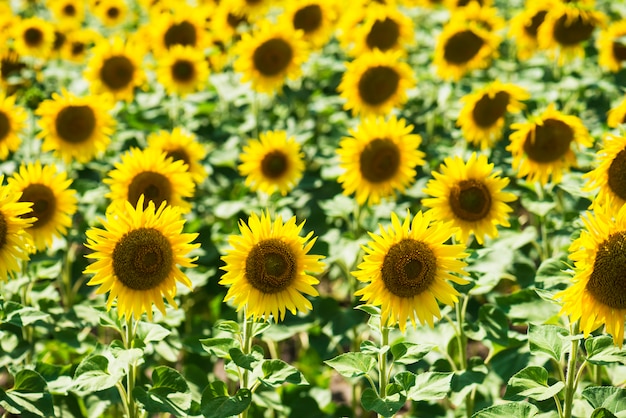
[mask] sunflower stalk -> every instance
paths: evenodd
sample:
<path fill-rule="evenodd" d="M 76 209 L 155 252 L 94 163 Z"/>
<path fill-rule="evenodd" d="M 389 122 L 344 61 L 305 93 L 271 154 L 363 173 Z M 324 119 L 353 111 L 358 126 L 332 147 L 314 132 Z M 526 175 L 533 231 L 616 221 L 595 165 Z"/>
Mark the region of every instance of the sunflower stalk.
<path fill-rule="evenodd" d="M 252 318 L 248 318 L 248 313 L 244 309 L 243 328 L 242 351 L 245 355 L 250 354 L 252 350 L 253 330 L 254 325 L 254 321 Z M 244 369 L 242 373 L 240 368 L 241 388 L 250 389 L 249 374 L 249 370 Z M 241 418 L 248 418 L 248 406 L 240 415 Z"/>
<path fill-rule="evenodd" d="M 135 401 L 133 394 L 133 391 L 135 386 L 137 373 L 137 361 L 133 360 L 129 365 L 127 376 L 127 381 L 125 405 L 125 410 L 128 411 L 128 418 L 138 418 L 140 415 L 138 410 L 138 406 Z M 133 349 L 137 323 L 133 316 L 127 316 L 127 319 L 125 328 L 124 345 L 127 350 Z"/>
<path fill-rule="evenodd" d="M 571 348 L 567 366 L 564 397 L 563 414 L 563 418 L 572 418 L 572 413 L 573 399 L 576 389 L 578 381 L 576 368 L 577 364 L 577 357 L 579 344 L 579 340 L 573 338 L 571 342 Z M 573 337 L 577 335 L 579 331 L 579 324 L 578 321 L 570 325 L 570 336 Z"/>
<path fill-rule="evenodd" d="M 388 366 L 390 366 L 387 361 L 387 352 L 385 349 L 389 344 L 389 336 L 390 328 L 384 325 L 384 321 L 381 320 L 380 328 L 381 336 L 381 346 L 378 355 L 379 377 L 379 394 L 380 398 L 385 399 L 386 395 L 386 389 L 388 382 L 389 375 Z M 384 417 L 379 414 L 378 417 Z"/>

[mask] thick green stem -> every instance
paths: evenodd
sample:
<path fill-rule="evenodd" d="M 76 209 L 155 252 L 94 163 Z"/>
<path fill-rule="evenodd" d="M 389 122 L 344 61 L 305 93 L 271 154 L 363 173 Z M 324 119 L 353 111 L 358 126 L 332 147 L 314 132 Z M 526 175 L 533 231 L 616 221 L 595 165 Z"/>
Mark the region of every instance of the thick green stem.
<path fill-rule="evenodd" d="M 139 415 L 137 406 L 133 394 L 134 387 L 136 382 L 137 370 L 137 363 L 134 359 L 129 365 L 129 369 L 127 374 L 126 403 L 126 410 L 127 408 L 129 418 L 137 418 Z M 136 322 L 132 316 L 129 316 L 126 321 L 125 339 L 124 343 L 127 350 L 133 349 L 135 334 L 135 328 Z"/>
<path fill-rule="evenodd" d="M 577 339 L 572 339 L 566 374 L 565 391 L 564 397 L 563 418 L 571 418 L 572 414 L 572 407 L 574 394 L 576 390 L 577 383 L 576 379 L 577 373 L 576 367 L 579 342 Z M 578 322 L 576 322 L 570 326 L 570 334 L 572 338 L 577 335 L 579 331 L 579 327 Z"/>
<path fill-rule="evenodd" d="M 244 312 L 243 341 L 242 350 L 245 355 L 251 354 L 252 349 L 252 338 L 254 322 L 252 318 L 248 318 L 246 310 Z M 241 376 L 241 388 L 249 389 L 249 371 L 246 369 L 244 369 L 240 376 Z M 240 415 L 241 418 L 248 418 L 248 407 Z"/>
<path fill-rule="evenodd" d="M 381 349 L 378 356 L 379 376 L 379 394 L 380 398 L 385 399 L 386 395 L 386 389 L 388 382 L 388 372 L 387 353 L 385 349 L 389 343 L 389 336 L 390 328 L 384 325 L 384 323 L 381 319 L 380 333 L 381 331 Z M 382 417 L 382 414 L 377 416 Z"/>

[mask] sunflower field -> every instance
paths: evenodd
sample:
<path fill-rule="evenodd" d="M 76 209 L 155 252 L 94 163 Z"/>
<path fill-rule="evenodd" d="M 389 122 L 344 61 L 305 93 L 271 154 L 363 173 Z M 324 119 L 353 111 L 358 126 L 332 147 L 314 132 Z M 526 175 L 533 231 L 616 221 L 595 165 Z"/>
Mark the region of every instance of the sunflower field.
<path fill-rule="evenodd" d="M 626 93 L 626 1 L 605 0 L 0 0 L 0 417 L 288 417 L 626 418 Z"/>

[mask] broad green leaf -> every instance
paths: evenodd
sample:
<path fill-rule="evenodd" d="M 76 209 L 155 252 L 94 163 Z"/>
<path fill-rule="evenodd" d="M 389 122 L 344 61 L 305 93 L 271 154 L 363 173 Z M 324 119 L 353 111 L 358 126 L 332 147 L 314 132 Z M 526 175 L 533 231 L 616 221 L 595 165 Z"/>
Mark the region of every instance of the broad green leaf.
<path fill-rule="evenodd" d="M 435 346 L 428 344 L 418 344 L 404 341 L 391 345 L 391 351 L 395 363 L 405 364 L 407 365 L 416 363 L 429 353 L 430 353 Z"/>
<path fill-rule="evenodd" d="M 201 401 L 201 412 L 204 417 L 209 418 L 224 418 L 238 415 L 250 406 L 252 395 L 249 389 L 239 389 L 234 396 L 229 396 L 226 384 L 221 381 L 216 381 L 206 387 L 202 394 Z"/>
<path fill-rule="evenodd" d="M 386 346 L 381 348 L 378 344 L 374 342 L 369 340 L 366 340 L 361 342 L 359 351 L 363 353 L 368 354 L 377 355 L 382 352 L 386 352 L 389 350 L 389 346 Z"/>
<path fill-rule="evenodd" d="M 272 325 L 270 322 L 265 321 L 263 322 L 255 322 L 253 325 L 253 330 L 252 335 L 253 337 L 261 334 Z"/>
<path fill-rule="evenodd" d="M 408 398 L 414 401 L 431 401 L 445 397 L 450 390 L 453 373 L 435 372 L 425 372 L 416 375 L 415 384 L 410 389 L 407 394 Z"/>
<path fill-rule="evenodd" d="M 538 401 L 542 401 L 550 398 L 559 393 L 565 386 L 563 382 L 559 381 L 550 386 L 548 383 L 548 371 L 542 367 L 536 366 L 530 366 L 523 369 L 519 372 L 509 379 L 504 399 L 519 400 L 528 397 Z"/>
<path fill-rule="evenodd" d="M 294 367 L 279 359 L 275 359 L 271 360 L 267 360 L 262 363 L 263 378 L 259 380 L 270 387 L 277 387 L 285 383 L 290 383 L 300 385 L 308 383 L 302 374 Z"/>
<path fill-rule="evenodd" d="M 16 373 L 14 385 L 12 389 L 6 391 L 0 388 L 0 406 L 10 413 L 26 417 L 34 416 L 43 417 L 53 416 L 54 414 L 52 395 L 48 392 L 46 382 L 40 374 L 33 370 L 26 369 Z"/>
<path fill-rule="evenodd" d="M 168 413 L 177 416 L 186 416 L 191 404 L 192 396 L 189 388 L 183 376 L 177 370 L 164 366 L 157 366 L 152 373 L 153 386 L 147 391 L 141 387 L 135 387 L 133 394 L 136 398 L 144 407 L 149 413 Z"/>
<path fill-rule="evenodd" d="M 479 322 L 484 330 L 486 331 L 486 338 L 502 346 L 508 346 L 508 338 L 509 322 L 505 313 L 495 305 L 489 304 L 485 304 L 479 308 Z"/>
<path fill-rule="evenodd" d="M 361 399 L 361 403 L 364 408 L 369 411 L 373 411 L 382 416 L 387 417 L 394 416 L 404 405 L 406 401 L 406 397 L 401 394 L 401 388 L 395 388 L 393 384 L 389 388 L 388 394 L 384 399 L 380 398 L 376 392 L 371 388 L 367 388 L 363 393 Z"/>
<path fill-rule="evenodd" d="M 136 338 L 145 343 L 156 341 L 161 341 L 171 334 L 171 331 L 162 326 L 158 324 L 142 321 L 137 324 L 137 331 Z"/>
<path fill-rule="evenodd" d="M 568 336 L 569 332 L 565 328 L 552 325 L 536 325 L 532 324 L 529 324 L 528 335 L 529 344 L 531 353 L 535 355 L 542 353 L 547 355 L 558 362 L 563 358 L 564 354 L 569 351 L 570 344 L 563 344 L 563 338 Z"/>
<path fill-rule="evenodd" d="M 404 371 L 396 374 L 393 378 L 396 383 L 407 393 L 411 388 L 415 386 L 416 379 L 416 375 L 409 371 Z"/>
<path fill-rule="evenodd" d="M 334 369 L 343 376 L 348 377 L 357 377 L 365 375 L 375 367 L 376 361 L 372 355 L 356 352 L 349 352 L 340 355 L 332 359 L 325 361 L 326 364 Z"/>
<path fill-rule="evenodd" d="M 374 305 L 360 305 L 355 307 L 355 309 L 363 311 L 367 313 L 371 316 L 380 316 L 381 311 L 379 307 Z"/>
<path fill-rule="evenodd" d="M 607 409 L 605 408 L 598 408 L 593 411 L 593 412 L 590 418 L 617 418 L 616 416 Z"/>
<path fill-rule="evenodd" d="M 610 386 L 597 386 L 593 387 L 588 387 L 583 390 L 582 395 L 595 409 L 600 408 L 605 408 L 613 413 L 618 413 L 626 410 L 626 389 Z"/>
<path fill-rule="evenodd" d="M 208 338 L 199 340 L 205 350 L 210 353 L 220 358 L 226 358 L 230 359 L 229 351 L 233 348 L 239 347 L 239 343 L 236 339 L 232 338 Z"/>
<path fill-rule="evenodd" d="M 539 412 L 537 407 L 530 403 L 526 402 L 511 402 L 506 404 L 492 406 L 484 409 L 474 414 L 471 418 L 531 418 L 536 416 Z"/>
<path fill-rule="evenodd" d="M 240 333 L 240 326 L 238 322 L 230 320 L 225 320 L 217 323 L 215 326 L 216 329 L 228 332 L 234 334 Z"/>
<path fill-rule="evenodd" d="M 109 360 L 105 357 L 101 355 L 94 355 L 84 359 L 78 366 L 74 374 L 74 389 L 80 392 L 90 393 L 110 388 L 114 386 L 123 376 L 122 374 L 111 375 L 108 371 Z"/>
<path fill-rule="evenodd" d="M 626 351 L 622 350 L 615 346 L 611 337 L 605 335 L 601 335 L 596 337 L 590 338 L 585 341 L 585 347 L 588 355 L 587 359 L 591 364 L 604 365 L 614 363 L 626 364 Z"/>
<path fill-rule="evenodd" d="M 142 364 L 144 360 L 144 353 L 142 349 L 136 348 L 126 349 L 121 341 L 115 339 L 110 345 L 110 352 L 115 357 L 115 361 L 111 362 L 109 369 L 110 374 L 117 375 L 126 375 L 129 369 L 132 364 Z"/>
<path fill-rule="evenodd" d="M 5 321 L 16 326 L 20 327 L 28 326 L 39 321 L 47 321 L 50 317 L 50 315 L 31 307 L 22 307 L 8 314 Z"/>
<path fill-rule="evenodd" d="M 257 364 L 263 359 L 264 355 L 263 349 L 259 346 L 255 345 L 252 349 L 252 352 L 249 354 L 244 354 L 239 347 L 234 347 L 229 350 L 229 354 L 234 363 L 238 366 L 248 370 L 252 371 Z"/>

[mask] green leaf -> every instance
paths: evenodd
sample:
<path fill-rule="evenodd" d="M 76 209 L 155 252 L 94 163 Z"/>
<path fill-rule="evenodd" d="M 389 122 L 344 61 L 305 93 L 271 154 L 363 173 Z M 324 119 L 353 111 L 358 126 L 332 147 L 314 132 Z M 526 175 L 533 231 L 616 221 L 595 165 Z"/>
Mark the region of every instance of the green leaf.
<path fill-rule="evenodd" d="M 570 344 L 563 344 L 563 338 L 568 336 L 569 332 L 565 328 L 552 325 L 536 325 L 532 324 L 529 324 L 528 335 L 530 350 L 533 355 L 536 355 L 541 353 L 546 354 L 559 363 L 563 357 L 569 350 Z"/>
<path fill-rule="evenodd" d="M 249 389 L 239 389 L 234 396 L 229 396 L 226 384 L 220 380 L 212 383 L 203 391 L 201 399 L 201 412 L 204 417 L 209 418 L 223 418 L 237 415 L 247 409 L 251 402 L 252 395 Z"/>
<path fill-rule="evenodd" d="M 391 345 L 391 352 L 395 361 L 393 362 L 407 365 L 416 363 L 429 353 L 430 353 L 435 346 L 428 344 L 418 344 L 404 341 Z"/>
<path fill-rule="evenodd" d="M 108 371 L 109 360 L 105 357 L 101 355 L 94 355 L 84 359 L 78 366 L 74 374 L 74 390 L 84 393 L 89 393 L 111 388 L 124 376 L 120 374 L 111 375 Z"/>
<path fill-rule="evenodd" d="M 409 390 L 407 394 L 408 398 L 414 401 L 431 401 L 445 397 L 450 390 L 453 373 L 435 372 L 425 372 L 416 375 L 415 383 Z"/>
<path fill-rule="evenodd" d="M 42 312 L 31 307 L 23 307 L 9 313 L 5 321 L 16 326 L 20 327 L 28 326 L 39 321 L 46 321 L 50 318 L 49 314 Z"/>
<path fill-rule="evenodd" d="M 157 366 L 152 373 L 153 386 L 147 391 L 141 387 L 134 387 L 133 394 L 149 413 L 168 413 L 177 416 L 186 416 L 188 411 L 191 406 L 192 396 L 189 388 L 183 376 L 177 370 L 164 366 Z"/>
<path fill-rule="evenodd" d="M 377 355 L 382 352 L 386 352 L 389 350 L 389 346 L 386 346 L 382 348 L 376 343 L 372 341 L 368 340 L 365 340 L 361 342 L 360 346 L 359 351 L 366 354 Z"/>
<path fill-rule="evenodd" d="M 416 381 L 416 375 L 409 371 L 406 371 L 395 374 L 393 378 L 396 383 L 407 393 L 414 386 Z"/>
<path fill-rule="evenodd" d="M 265 321 L 263 322 L 255 322 L 253 325 L 253 330 L 252 335 L 253 337 L 261 334 L 272 325 L 270 322 Z"/>
<path fill-rule="evenodd" d="M 299 385 L 308 384 L 308 383 L 302 374 L 294 367 L 283 361 L 278 359 L 264 361 L 262 364 L 263 377 L 259 380 L 270 387 L 277 387 L 285 383 L 290 383 Z"/>
<path fill-rule="evenodd" d="M 216 329 L 234 334 L 236 334 L 240 333 L 240 325 L 235 321 L 229 320 L 225 320 L 217 323 L 215 326 Z"/>
<path fill-rule="evenodd" d="M 599 408 L 594 410 L 590 418 L 617 418 L 616 416 L 607 409 L 605 408 Z"/>
<path fill-rule="evenodd" d="M 52 395 L 48 392 L 46 382 L 40 374 L 33 370 L 26 369 L 16 373 L 14 385 L 12 389 L 5 391 L 0 387 L 0 406 L 12 414 L 18 414 L 24 417 L 29 417 L 33 416 L 44 417 L 53 416 L 54 414 Z"/>
<path fill-rule="evenodd" d="M 374 368 L 376 364 L 376 361 L 374 357 L 368 354 L 356 352 L 348 352 L 326 361 L 324 363 L 336 370 L 341 375 L 349 378 L 362 376 L 366 374 Z"/>
<path fill-rule="evenodd" d="M 479 308 L 479 321 L 486 333 L 486 338 L 502 346 L 508 346 L 508 338 L 509 322 L 505 313 L 495 305 L 489 304 L 485 304 Z"/>
<path fill-rule="evenodd" d="M 612 338 L 605 335 L 601 335 L 596 337 L 590 338 L 585 341 L 585 345 L 588 355 L 587 361 L 593 364 L 602 365 L 617 363 L 626 364 L 626 352 L 615 346 Z"/>
<path fill-rule="evenodd" d="M 379 397 L 377 393 L 371 388 L 367 388 L 363 393 L 361 399 L 361 403 L 364 408 L 369 411 L 373 411 L 382 416 L 386 417 L 390 417 L 397 413 L 404 405 L 406 401 L 406 397 L 401 394 L 401 388 L 395 388 L 393 384 L 388 387 L 388 395 L 383 399 Z M 390 390 L 393 394 L 389 394 Z"/>
<path fill-rule="evenodd" d="M 542 401 L 550 398 L 559 393 L 565 386 L 563 382 L 558 381 L 551 386 L 548 383 L 548 371 L 542 367 L 536 366 L 529 366 L 517 373 L 509 379 L 505 395 L 505 399 L 518 400 L 528 397 L 538 401 Z"/>
<path fill-rule="evenodd" d="M 582 395 L 595 409 L 600 408 L 605 408 L 614 413 L 622 412 L 626 410 L 626 390 L 621 388 L 610 386 L 596 386 L 594 387 L 588 387 L 583 390 Z"/>
<path fill-rule="evenodd" d="M 205 339 L 200 339 L 200 342 L 205 350 L 210 353 L 220 358 L 225 358 L 230 359 L 229 350 L 240 346 L 237 340 L 232 338 L 207 338 Z"/>
<path fill-rule="evenodd" d="M 360 305 L 355 307 L 355 309 L 360 310 L 365 312 L 371 316 L 380 316 L 381 311 L 379 307 L 374 305 Z"/>
<path fill-rule="evenodd" d="M 252 352 L 249 354 L 244 354 L 242 350 L 238 347 L 234 347 L 229 350 L 229 354 L 234 363 L 238 366 L 250 371 L 252 371 L 257 364 L 264 358 L 264 353 L 262 347 L 256 345 L 252 348 Z"/>
<path fill-rule="evenodd" d="M 161 341 L 171 334 L 171 331 L 162 326 L 158 324 L 141 321 L 137 325 L 137 329 L 136 338 L 145 343 L 156 341 Z"/>
<path fill-rule="evenodd" d="M 527 402 L 511 402 L 506 404 L 491 406 L 480 411 L 473 415 L 472 418 L 531 418 L 537 415 L 539 411 L 537 407 Z"/>

